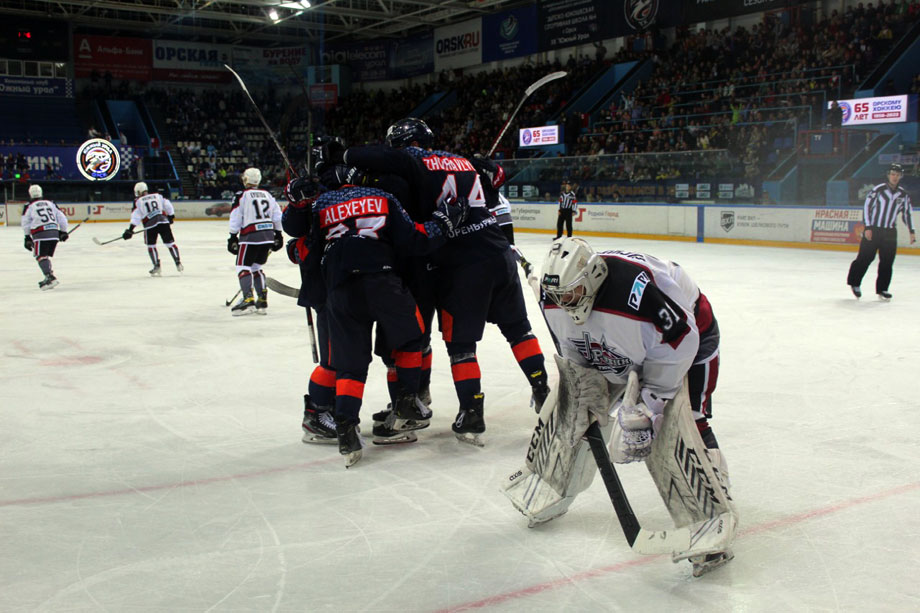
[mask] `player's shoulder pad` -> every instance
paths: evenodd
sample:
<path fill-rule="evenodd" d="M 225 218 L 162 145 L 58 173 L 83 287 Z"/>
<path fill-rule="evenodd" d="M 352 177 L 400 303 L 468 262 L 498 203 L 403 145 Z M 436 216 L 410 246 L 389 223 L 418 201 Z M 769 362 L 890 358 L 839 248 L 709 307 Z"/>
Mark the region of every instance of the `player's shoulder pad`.
<path fill-rule="evenodd" d="M 655 284 L 651 272 L 636 261 L 613 256 L 605 256 L 605 261 L 608 267 L 608 277 L 603 295 L 599 297 L 600 303 L 594 307 L 619 312 L 627 317 L 652 323 L 662 333 L 662 342 L 669 343 L 682 337 L 689 328 L 687 313 Z M 640 258 L 642 254 L 627 254 Z"/>

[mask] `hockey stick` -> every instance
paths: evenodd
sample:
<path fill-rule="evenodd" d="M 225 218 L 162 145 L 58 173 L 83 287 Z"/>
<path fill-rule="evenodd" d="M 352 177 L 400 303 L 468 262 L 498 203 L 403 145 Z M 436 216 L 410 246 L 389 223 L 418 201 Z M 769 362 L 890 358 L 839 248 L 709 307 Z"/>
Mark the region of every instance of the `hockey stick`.
<path fill-rule="evenodd" d="M 266 283 L 269 289 L 270 289 L 277 293 L 287 296 L 295 298 L 299 297 L 300 290 L 291 286 L 285 284 L 271 277 L 266 277 Z"/>
<path fill-rule="evenodd" d="M 70 235 L 80 227 L 84 223 L 91 217 L 87 216 L 86 218 L 82 220 L 78 223 L 72 228 L 68 231 L 68 235 Z"/>
<path fill-rule="evenodd" d="M 258 117 L 267 131 L 269 135 L 288 167 L 292 175 L 296 177 L 297 173 L 294 169 L 287 155 L 277 139 L 274 133 L 268 124 L 256 103 L 252 97 L 245 83 L 237 72 L 228 65 L 224 63 L 224 67 L 233 74 L 252 105 L 255 112 Z"/>
<path fill-rule="evenodd" d="M 567 71 L 557 71 L 549 74 L 534 82 L 526 89 L 524 94 L 517 106 L 509 117 L 498 136 L 487 153 L 486 157 L 491 157 L 503 136 L 518 112 L 528 97 L 545 84 L 557 79 L 561 78 L 567 75 Z"/>
<path fill-rule="evenodd" d="M 234 295 L 230 299 L 225 302 L 225 307 L 229 307 L 239 294 L 241 293 L 242 289 L 238 289 Z"/>
<path fill-rule="evenodd" d="M 268 288 L 279 294 L 295 298 L 299 298 L 300 293 L 300 289 L 289 286 L 271 277 L 266 277 L 266 283 Z M 306 307 L 312 357 L 314 363 L 319 363 L 319 358 L 312 315 L 312 308 Z"/>
<path fill-rule="evenodd" d="M 595 460 L 629 546 L 637 553 L 649 555 L 668 554 L 687 551 L 691 548 L 692 536 L 689 527 L 677 528 L 672 530 L 654 531 L 643 529 L 632 509 L 613 464 L 612 464 L 598 423 L 594 420 L 585 433 Z M 709 521 L 717 521 L 717 517 Z"/>
<path fill-rule="evenodd" d="M 126 240 L 123 236 L 119 236 L 119 237 L 105 241 L 100 241 L 97 237 L 93 237 L 93 241 L 98 245 L 104 245 L 120 240 Z M 138 232 L 135 232 L 131 235 L 138 234 Z"/>
<path fill-rule="evenodd" d="M 298 175 L 285 152 L 264 117 L 251 95 L 239 74 L 228 65 L 224 64 L 225 68 L 232 73 L 240 85 L 253 107 L 256 113 L 288 167 L 291 177 L 297 177 Z M 314 363 L 318 363 L 318 353 L 315 338 L 315 328 L 311 309 L 307 308 L 307 315 L 308 325 L 311 342 L 311 347 Z"/>

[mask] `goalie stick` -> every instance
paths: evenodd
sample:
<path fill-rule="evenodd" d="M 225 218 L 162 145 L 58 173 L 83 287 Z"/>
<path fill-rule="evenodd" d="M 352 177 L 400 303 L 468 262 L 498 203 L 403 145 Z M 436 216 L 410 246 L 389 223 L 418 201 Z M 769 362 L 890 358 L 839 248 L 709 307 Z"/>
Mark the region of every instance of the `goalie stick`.
<path fill-rule="evenodd" d="M 287 165 L 291 177 L 297 177 L 298 175 L 283 148 L 277 139 L 251 95 L 245 83 L 238 73 L 228 65 L 224 63 L 224 67 L 233 74 L 252 105 L 258 117 L 267 131 L 272 141 Z M 314 322 L 311 308 L 306 308 L 307 319 L 311 344 L 311 351 L 314 363 L 319 363 Z"/>
<path fill-rule="evenodd" d="M 523 96 L 514 110 L 509 117 L 496 139 L 487 153 L 486 158 L 491 157 L 503 136 L 518 112 L 528 97 L 545 84 L 557 79 L 561 78 L 567 75 L 567 71 L 557 71 L 549 74 L 536 81 L 527 87 Z"/>
<path fill-rule="evenodd" d="M 678 528 L 673 530 L 653 531 L 642 528 L 632 509 L 610 457 L 598 423 L 594 421 L 587 430 L 585 435 L 614 508 L 628 544 L 637 553 L 649 555 L 660 554 L 668 554 L 689 550 L 693 541 L 690 527 Z M 710 522 L 719 519 L 714 517 Z"/>

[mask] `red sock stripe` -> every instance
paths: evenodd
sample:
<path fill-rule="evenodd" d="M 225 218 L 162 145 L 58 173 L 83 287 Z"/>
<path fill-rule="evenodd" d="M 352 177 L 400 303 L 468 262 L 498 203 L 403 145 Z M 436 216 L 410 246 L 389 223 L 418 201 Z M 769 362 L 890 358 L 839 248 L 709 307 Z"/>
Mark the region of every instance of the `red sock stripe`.
<path fill-rule="evenodd" d="M 520 362 L 527 358 L 540 354 L 542 353 L 538 341 L 535 337 L 516 344 L 512 348 L 512 350 L 516 360 Z"/>
<path fill-rule="evenodd" d="M 334 370 L 328 369 L 318 364 L 314 369 L 311 375 L 310 380 L 315 383 L 322 386 L 331 388 L 336 385 L 336 375 Z"/>
<path fill-rule="evenodd" d="M 471 362 L 464 362 L 452 365 L 451 367 L 452 375 L 454 382 L 464 381 L 468 380 L 481 378 L 481 372 L 477 361 L 473 361 Z"/>
<path fill-rule="evenodd" d="M 423 370 L 430 370 L 432 363 L 432 353 L 429 349 L 429 351 L 423 353 L 422 356 L 421 366 Z"/>
<path fill-rule="evenodd" d="M 394 351 L 393 353 L 396 363 L 397 368 L 420 368 L 422 362 L 421 351 L 416 351 L 405 352 L 399 351 Z"/>
<path fill-rule="evenodd" d="M 445 342 L 452 342 L 452 335 L 453 319 L 450 313 L 445 310 L 441 310 L 441 327 L 442 337 Z"/>
<path fill-rule="evenodd" d="M 387 382 L 394 382 L 398 380 L 397 372 L 395 367 L 387 367 L 387 374 L 386 378 Z"/>
<path fill-rule="evenodd" d="M 700 419 L 695 421 L 695 422 L 699 432 L 701 433 L 710 427 L 706 418 Z"/>
<path fill-rule="evenodd" d="M 337 379 L 335 385 L 336 391 L 336 395 L 349 396 L 359 399 L 359 400 L 363 398 L 363 393 L 365 384 L 362 382 L 349 379 Z"/>

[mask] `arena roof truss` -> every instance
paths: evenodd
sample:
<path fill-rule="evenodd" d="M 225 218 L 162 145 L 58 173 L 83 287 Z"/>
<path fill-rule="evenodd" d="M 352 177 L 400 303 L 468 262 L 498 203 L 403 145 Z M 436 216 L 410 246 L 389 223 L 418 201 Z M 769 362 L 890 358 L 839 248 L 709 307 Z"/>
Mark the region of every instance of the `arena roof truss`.
<path fill-rule="evenodd" d="M 457 23 L 504 9 L 528 3 L 521 0 L 80 0 L 0 0 L 0 14 L 65 20 L 72 24 L 75 32 L 100 33 L 122 36 L 147 36 L 216 43 L 274 46 L 318 43 L 321 39 L 341 42 L 382 38 L 398 38 L 419 34 L 433 28 Z"/>

